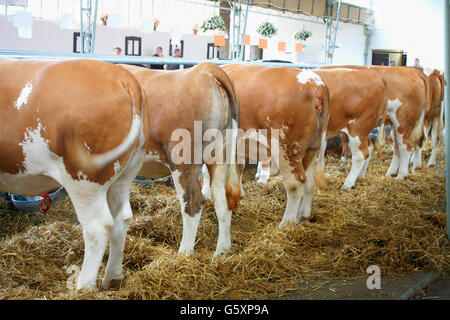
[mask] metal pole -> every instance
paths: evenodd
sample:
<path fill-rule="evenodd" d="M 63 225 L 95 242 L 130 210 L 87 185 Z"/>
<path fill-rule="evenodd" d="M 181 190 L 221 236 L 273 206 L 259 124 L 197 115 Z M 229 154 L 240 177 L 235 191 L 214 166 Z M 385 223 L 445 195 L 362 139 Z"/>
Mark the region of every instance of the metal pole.
<path fill-rule="evenodd" d="M 449 202 L 450 196 L 450 181 L 449 177 L 450 171 L 450 161 L 449 157 L 450 153 L 450 143 L 448 139 L 450 135 L 450 89 L 450 31 L 450 0 L 444 0 L 444 30 L 445 52 L 444 56 L 445 62 L 445 76 L 446 80 L 445 105 L 445 139 L 446 161 L 446 198 L 447 220 L 447 238 L 450 239 L 450 206 Z"/>
<path fill-rule="evenodd" d="M 246 8 L 244 20 L 244 26 L 242 31 L 241 44 L 239 60 L 242 61 L 244 61 L 245 40 L 245 39 L 247 24 L 248 14 L 249 4 L 249 0 L 246 0 Z"/>
<path fill-rule="evenodd" d="M 97 17 L 98 5 L 98 0 L 93 1 L 95 2 L 94 16 L 92 20 L 92 36 L 90 49 L 90 53 L 94 54 L 95 46 L 96 29 L 97 21 L 96 22 Z"/>

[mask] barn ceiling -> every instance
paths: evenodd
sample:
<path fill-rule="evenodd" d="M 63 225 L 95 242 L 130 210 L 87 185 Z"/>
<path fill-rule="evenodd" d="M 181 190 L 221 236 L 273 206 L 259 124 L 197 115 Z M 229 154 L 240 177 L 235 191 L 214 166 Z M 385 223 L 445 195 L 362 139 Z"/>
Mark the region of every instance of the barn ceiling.
<path fill-rule="evenodd" d="M 318 17 L 335 16 L 337 11 L 337 1 L 323 0 L 249 0 L 250 5 L 259 7 L 268 8 L 284 12 L 288 12 L 296 14 L 301 14 Z M 341 5 L 340 18 L 340 22 L 348 22 L 358 24 L 368 24 L 371 13 L 370 9 L 366 8 L 363 8 L 343 2 Z M 229 3 L 238 2 L 237 0 L 232 1 L 220 1 L 222 4 L 227 2 Z M 240 1 L 245 4 L 245 0 Z M 218 0 L 210 0 L 216 2 Z"/>

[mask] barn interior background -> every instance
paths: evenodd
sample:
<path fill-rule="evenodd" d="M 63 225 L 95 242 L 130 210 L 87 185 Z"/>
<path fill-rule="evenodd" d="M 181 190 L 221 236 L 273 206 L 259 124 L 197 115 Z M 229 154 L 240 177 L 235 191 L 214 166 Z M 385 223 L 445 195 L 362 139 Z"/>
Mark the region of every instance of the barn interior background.
<path fill-rule="evenodd" d="M 0 208 L 0 298 L 109 298 L 114 299 L 289 298 L 330 298 L 330 292 L 340 291 L 342 299 L 348 296 L 344 288 L 353 280 L 354 287 L 365 287 L 367 265 L 379 265 L 393 289 L 369 293 L 369 297 L 391 297 L 398 292 L 399 276 L 418 274 L 429 277 L 430 281 L 443 274 L 448 280 L 449 262 L 448 225 L 446 221 L 445 156 L 441 157 L 440 167 L 422 170 L 405 182 L 383 179 L 392 155 L 389 144 L 385 153 L 371 164 L 368 177 L 363 180 L 360 188 L 348 193 L 338 190 L 349 170 L 349 164 L 339 162 L 337 153 L 327 158 L 328 174 L 331 178 L 329 188 L 315 196 L 314 207 L 317 217 L 311 227 L 293 226 L 281 233 L 276 226 L 285 206 L 286 199 L 279 179 L 275 178 L 266 186 L 259 186 L 252 179 L 254 172 L 246 172 L 244 187 L 251 198 L 244 200 L 233 221 L 233 255 L 211 263 L 211 256 L 217 232 L 213 206 L 208 201 L 200 227 L 197 254 L 192 258 L 175 256 L 181 233 L 181 219 L 174 191 L 163 183 L 133 188 L 131 199 L 136 216 L 129 233 L 125 254 L 126 284 L 118 292 L 86 293 L 79 295 L 67 290 L 68 274 L 63 267 L 82 264 L 81 232 L 69 200 L 56 205 L 46 213 L 19 213 L 4 202 Z M 84 30 L 84 35 L 96 39 L 84 51 L 100 55 L 111 55 L 114 47 L 122 47 L 122 54 L 133 58 L 153 56 L 160 45 L 166 58 L 171 55 L 175 46 L 181 47 L 183 58 L 198 61 L 212 59 L 227 61 L 233 57 L 248 61 L 270 60 L 315 66 L 324 64 L 345 65 L 365 65 L 394 62 L 398 65 L 413 65 L 414 58 L 419 58 L 422 66 L 445 70 L 445 33 L 442 0 L 420 1 L 357 0 L 349 1 L 310 0 L 292 1 L 287 0 L 255 1 L 240 1 L 164 0 L 35 0 L 0 0 L 0 51 L 15 50 L 60 55 L 82 51 L 82 20 L 91 22 Z M 205 20 L 219 15 L 225 23 L 225 30 L 202 31 L 200 27 Z M 263 22 L 271 22 L 278 31 L 273 37 L 266 37 L 256 31 Z M 311 31 L 311 37 L 298 42 L 294 36 L 301 30 Z M 415 279 L 402 280 L 407 287 L 415 284 Z M 423 155 L 429 156 L 429 143 Z M 359 291 L 360 296 L 367 297 L 367 293 Z"/>

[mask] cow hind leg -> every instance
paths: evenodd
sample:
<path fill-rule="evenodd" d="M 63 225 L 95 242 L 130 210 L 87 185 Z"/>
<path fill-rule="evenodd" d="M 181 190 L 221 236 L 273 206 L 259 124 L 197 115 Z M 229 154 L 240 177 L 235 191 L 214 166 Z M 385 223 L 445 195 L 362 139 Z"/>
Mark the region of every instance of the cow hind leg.
<path fill-rule="evenodd" d="M 178 199 L 180 202 L 183 224 L 183 231 L 181 243 L 179 249 L 179 254 L 192 255 L 194 251 L 195 241 L 198 228 L 201 216 L 204 199 L 198 181 L 199 172 L 201 168 L 197 165 L 187 165 L 183 166 L 180 166 L 172 170 L 172 176 L 177 194 Z"/>
<path fill-rule="evenodd" d="M 364 165 L 359 176 L 360 177 L 365 177 L 367 172 L 368 167 L 373 154 L 374 148 L 374 146 L 371 140 L 369 138 L 368 154 L 369 154 L 367 159 L 365 160 Z"/>
<path fill-rule="evenodd" d="M 214 165 L 210 166 L 210 170 L 212 178 L 211 185 L 211 192 L 218 221 L 219 231 L 216 249 L 214 256 L 217 256 L 229 252 L 231 248 L 231 240 L 230 233 L 232 212 L 228 209 L 225 190 L 226 177 L 229 166 L 227 165 Z"/>
<path fill-rule="evenodd" d="M 297 224 L 299 221 L 299 217 L 298 213 L 301 201 L 304 193 L 305 183 L 301 182 L 297 176 L 293 173 L 294 171 L 292 167 L 288 161 L 280 161 L 279 167 L 280 171 L 287 194 L 287 202 L 285 211 L 282 219 L 279 225 L 280 228 L 284 226 L 289 223 Z"/>
<path fill-rule="evenodd" d="M 432 149 L 430 157 L 427 163 L 427 167 L 435 166 L 436 165 L 436 161 L 437 153 L 439 145 L 438 140 L 439 136 L 440 124 L 439 118 L 438 118 L 433 119 L 433 120 L 431 132 L 431 140 Z"/>
<path fill-rule="evenodd" d="M 127 231 L 133 215 L 129 200 L 130 188 L 134 179 L 137 174 L 140 167 L 139 165 L 133 165 L 126 169 L 118 179 L 112 184 L 107 193 L 107 199 L 109 208 L 114 221 L 114 225 L 110 237 L 110 251 L 104 277 L 102 283 L 102 289 L 106 290 L 119 288 L 122 280 L 123 256 Z"/>
<path fill-rule="evenodd" d="M 320 174 L 319 170 L 323 170 L 323 168 L 317 159 L 313 159 L 308 165 L 306 171 L 306 180 L 304 186 L 304 191 L 298 213 L 297 220 L 301 223 L 305 225 L 309 225 L 311 217 L 312 206 L 312 202 L 315 191 L 317 190 L 316 175 Z"/>
<path fill-rule="evenodd" d="M 342 187 L 342 190 L 348 190 L 354 187 L 357 179 L 360 175 L 364 167 L 366 160 L 364 153 L 369 154 L 367 146 L 367 139 L 362 142 L 358 136 L 353 137 L 349 134 L 347 134 L 349 142 L 349 148 L 352 154 L 352 162 L 351 169 Z"/>
<path fill-rule="evenodd" d="M 84 182 L 83 186 L 75 184 L 75 186 L 64 185 L 71 199 L 76 212 L 78 220 L 82 226 L 84 242 L 84 257 L 82 267 L 77 282 L 76 289 L 86 289 L 96 287 L 98 273 L 107 244 L 109 238 L 114 225 L 114 222 L 109 209 L 106 194 L 106 187 L 89 182 Z"/>
<path fill-rule="evenodd" d="M 400 155 L 398 143 L 396 136 L 396 128 L 393 126 L 391 130 L 391 135 L 390 133 L 393 142 L 392 145 L 393 153 L 393 157 L 390 165 L 386 174 L 386 177 L 389 177 L 397 175 L 399 169 L 400 159 Z"/>
<path fill-rule="evenodd" d="M 349 153 L 349 149 L 348 145 L 349 141 L 346 133 L 340 133 L 340 137 L 342 144 L 342 150 L 341 157 L 341 161 L 346 161 Z"/>
<path fill-rule="evenodd" d="M 202 194 L 205 199 L 211 199 L 211 183 L 209 170 L 206 164 L 205 163 L 202 167 L 202 175 L 203 179 L 202 190 Z"/>
<path fill-rule="evenodd" d="M 271 166 L 270 164 L 270 160 L 266 160 L 264 161 L 260 161 L 258 162 L 259 174 L 260 172 L 259 177 L 257 181 L 257 183 L 264 184 L 264 185 L 267 184 L 267 183 L 270 178 L 270 170 Z"/>

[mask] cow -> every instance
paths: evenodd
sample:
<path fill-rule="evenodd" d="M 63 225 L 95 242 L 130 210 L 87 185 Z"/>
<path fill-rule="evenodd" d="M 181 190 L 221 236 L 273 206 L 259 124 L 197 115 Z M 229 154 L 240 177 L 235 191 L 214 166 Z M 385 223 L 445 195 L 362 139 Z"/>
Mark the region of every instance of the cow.
<path fill-rule="evenodd" d="M 386 174 L 386 177 L 396 176 L 397 179 L 402 180 L 407 178 L 410 155 L 421 138 L 426 110 L 430 108 L 430 90 L 429 79 L 420 68 L 407 67 L 365 66 L 328 66 L 321 69 L 349 68 L 356 69 L 369 69 L 378 72 L 386 84 L 388 103 L 388 108 L 384 123 L 386 125 L 392 125 L 391 135 L 393 139 L 393 158 Z M 414 173 L 416 169 L 420 167 L 420 157 L 415 157 L 412 172 Z M 381 129 L 379 133 L 384 134 Z"/>
<path fill-rule="evenodd" d="M 143 118 L 145 111 L 140 87 L 136 80 L 127 70 L 115 65 L 86 59 L 63 61 L 44 61 L 0 59 L 0 181 L 0 190 L 27 196 L 35 196 L 63 186 L 71 199 L 83 232 L 84 244 L 84 259 L 76 284 L 76 289 L 88 289 L 96 286 L 97 277 L 106 246 L 110 240 L 110 252 L 102 285 L 107 290 L 119 283 L 122 277 L 122 260 L 127 228 L 132 216 L 129 200 L 130 187 L 143 161 Z"/>
<path fill-rule="evenodd" d="M 287 205 L 279 227 L 282 227 L 288 223 L 297 223 L 308 224 L 311 217 L 312 197 L 318 186 L 322 188 L 325 184 L 323 168 L 320 164 L 318 158 L 321 144 L 325 142 L 326 131 L 329 115 L 329 95 L 327 87 L 320 76 L 310 71 L 287 67 L 277 67 L 255 66 L 243 64 L 233 64 L 222 66 L 235 85 L 241 108 L 241 123 L 238 147 L 239 158 L 249 158 L 255 161 L 273 160 L 280 171 L 287 194 Z M 241 146 L 245 146 L 246 140 L 258 142 L 259 152 L 252 152 L 250 148 L 242 150 Z M 203 194 L 208 194 L 208 171 L 204 170 Z M 240 160 L 239 168 L 242 176 L 244 166 Z M 259 138 L 258 130 L 267 140 Z M 278 133 L 279 140 L 277 144 L 275 137 Z"/>
<path fill-rule="evenodd" d="M 324 81 L 328 88 L 330 97 L 330 116 L 327 128 L 327 139 L 341 134 L 341 140 L 348 142 L 352 156 L 352 167 L 342 187 L 343 190 L 348 190 L 354 187 L 357 178 L 365 176 L 374 148 L 369 135 L 373 128 L 382 124 L 387 110 L 387 100 L 385 82 L 376 71 L 364 69 L 359 70 L 348 68 L 337 68 L 333 69 L 314 69 L 313 72 L 319 75 Z M 269 177 L 269 164 L 263 164 L 257 168 L 261 168 L 258 181 L 264 183 L 261 179 Z M 376 146 L 377 150 L 384 145 L 383 135 L 378 135 Z M 344 142 L 343 160 L 347 153 L 347 144 Z M 322 144 L 321 159 L 324 160 L 323 154 L 327 144 Z"/>
<path fill-rule="evenodd" d="M 444 103 L 445 79 L 443 73 L 438 70 L 423 69 L 429 79 L 431 96 L 430 97 L 431 103 L 430 108 L 426 110 L 424 118 L 424 129 L 423 134 L 415 148 L 415 152 L 411 159 L 414 164 L 416 155 L 420 160 L 421 154 L 421 150 L 424 139 L 428 136 L 431 128 L 431 141 L 432 149 L 430 157 L 427 163 L 427 167 L 435 166 L 437 153 L 439 146 L 444 140 Z"/>
<path fill-rule="evenodd" d="M 144 92 L 149 116 L 145 125 L 149 139 L 145 146 L 145 161 L 138 175 L 153 178 L 159 178 L 171 174 L 181 206 L 183 225 L 183 233 L 181 243 L 178 250 L 179 254 L 191 255 L 194 251 L 195 240 L 204 202 L 199 183 L 199 177 L 202 164 L 207 162 L 212 178 L 212 194 L 219 225 L 219 235 L 214 257 L 226 253 L 231 249 L 231 241 L 229 231 L 232 211 L 237 209 L 240 198 L 240 190 L 239 175 L 236 162 L 237 131 L 239 124 L 239 103 L 232 82 L 221 68 L 211 63 L 202 63 L 192 68 L 173 71 L 159 71 L 133 66 L 121 65 L 132 73 L 140 84 Z M 231 139 L 224 149 L 215 149 L 215 155 L 226 151 L 229 162 L 202 157 L 202 152 L 211 146 L 208 141 L 213 141 L 218 146 L 222 138 Z M 178 138 L 174 134 L 180 131 L 188 133 L 189 139 L 185 142 L 189 151 L 183 150 L 183 157 L 185 152 L 191 152 L 184 161 L 178 161 Z M 196 135 L 208 137 L 205 141 L 194 140 Z M 199 159 L 195 159 L 198 151 L 200 151 Z M 201 128 L 195 126 L 201 122 Z"/>

